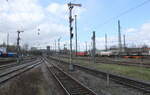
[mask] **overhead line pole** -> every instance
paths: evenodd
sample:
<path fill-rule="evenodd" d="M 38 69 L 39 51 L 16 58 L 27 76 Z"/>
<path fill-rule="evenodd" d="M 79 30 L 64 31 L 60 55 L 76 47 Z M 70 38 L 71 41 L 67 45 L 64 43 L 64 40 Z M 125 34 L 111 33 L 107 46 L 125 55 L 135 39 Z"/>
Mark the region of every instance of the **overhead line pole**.
<path fill-rule="evenodd" d="M 60 42 L 61 38 L 62 37 L 58 38 L 58 52 L 59 62 L 60 64 Z"/>
<path fill-rule="evenodd" d="M 106 52 L 108 50 L 107 43 L 107 34 L 105 34 L 105 46 Z"/>
<path fill-rule="evenodd" d="M 9 43 L 9 32 L 7 35 L 7 51 L 8 53 Z"/>
<path fill-rule="evenodd" d="M 95 65 L 96 58 L 95 60 L 96 48 L 95 35 L 95 31 L 93 31 L 92 42 L 93 40 L 93 47 L 92 52 L 93 62 Z"/>
<path fill-rule="evenodd" d="M 78 50 L 77 46 L 78 48 L 77 44 L 78 46 L 77 41 L 77 15 L 75 15 L 75 35 L 76 41 L 75 39 L 76 47 L 76 57 L 77 55 L 77 48 Z"/>
<path fill-rule="evenodd" d="M 70 2 L 69 4 L 68 2 L 69 12 L 69 20 L 70 34 L 70 59 L 69 70 L 71 71 L 75 70 L 74 69 L 72 62 L 72 44 L 73 32 L 72 34 L 73 29 L 72 24 L 73 20 L 72 15 L 72 10 L 74 7 L 75 6 L 81 7 L 81 4 L 74 4 Z"/>
<path fill-rule="evenodd" d="M 56 54 L 56 39 L 55 41 L 55 56 Z"/>
<path fill-rule="evenodd" d="M 119 44 L 118 42 L 119 50 L 119 57 L 122 51 L 122 47 L 121 36 L 121 31 L 120 20 L 118 20 L 118 38 Z"/>
<path fill-rule="evenodd" d="M 61 36 L 58 40 L 58 51 L 60 55 L 60 44 Z"/>
<path fill-rule="evenodd" d="M 87 47 L 87 42 L 85 42 L 86 52 L 87 53 L 88 52 Z"/>
<path fill-rule="evenodd" d="M 126 48 L 126 39 L 125 35 L 123 35 L 124 41 L 124 52 Z"/>

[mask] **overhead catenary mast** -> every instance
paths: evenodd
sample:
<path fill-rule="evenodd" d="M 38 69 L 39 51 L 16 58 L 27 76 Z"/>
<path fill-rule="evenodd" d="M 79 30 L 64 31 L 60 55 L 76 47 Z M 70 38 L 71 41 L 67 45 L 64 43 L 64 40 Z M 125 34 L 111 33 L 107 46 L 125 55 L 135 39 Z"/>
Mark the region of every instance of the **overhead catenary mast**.
<path fill-rule="evenodd" d="M 118 20 L 118 42 L 119 52 L 119 56 L 122 51 L 122 47 L 121 36 L 121 31 L 120 20 Z"/>
<path fill-rule="evenodd" d="M 126 39 L 125 35 L 123 35 L 124 41 L 124 50 L 125 52 L 126 44 Z"/>
<path fill-rule="evenodd" d="M 95 35 L 95 31 L 93 31 L 92 42 L 93 47 L 92 52 L 93 61 L 94 65 L 95 63 L 96 59 L 95 61 L 96 48 Z"/>
<path fill-rule="evenodd" d="M 107 43 L 107 34 L 105 34 L 105 50 L 107 51 L 108 50 Z"/>
<path fill-rule="evenodd" d="M 58 38 L 58 52 L 60 55 L 60 42 L 61 38 L 62 37 Z"/>
<path fill-rule="evenodd" d="M 87 42 L 85 42 L 85 48 L 86 54 L 88 52 L 87 47 Z"/>
<path fill-rule="evenodd" d="M 58 52 L 59 64 L 60 62 L 60 52 L 61 54 L 60 47 L 60 42 L 61 38 L 62 37 L 58 38 Z"/>
<path fill-rule="evenodd" d="M 56 53 L 56 39 L 55 41 L 55 55 Z"/>
<path fill-rule="evenodd" d="M 77 55 L 78 49 L 77 36 L 77 15 L 75 15 L 75 43 L 76 47 L 75 45 L 76 51 L 76 57 Z"/>
<path fill-rule="evenodd" d="M 9 32 L 7 35 L 7 51 L 8 53 L 9 43 Z"/>

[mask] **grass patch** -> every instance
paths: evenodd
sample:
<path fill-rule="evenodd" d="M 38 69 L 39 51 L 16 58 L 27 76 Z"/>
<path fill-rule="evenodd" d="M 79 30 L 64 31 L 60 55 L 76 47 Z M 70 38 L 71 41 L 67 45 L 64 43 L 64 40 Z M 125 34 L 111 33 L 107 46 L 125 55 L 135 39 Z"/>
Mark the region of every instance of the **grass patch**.
<path fill-rule="evenodd" d="M 76 60 L 74 58 L 73 62 L 77 64 L 79 64 L 83 66 L 91 67 L 99 70 L 102 70 L 117 74 L 123 75 L 126 76 L 131 77 L 142 80 L 150 81 L 150 69 L 148 68 L 139 67 L 131 66 L 126 66 L 114 64 L 99 64 L 101 63 L 92 64 L 88 61 L 90 60 L 78 60 L 80 59 Z M 61 59 L 68 62 L 68 59 L 66 58 Z"/>

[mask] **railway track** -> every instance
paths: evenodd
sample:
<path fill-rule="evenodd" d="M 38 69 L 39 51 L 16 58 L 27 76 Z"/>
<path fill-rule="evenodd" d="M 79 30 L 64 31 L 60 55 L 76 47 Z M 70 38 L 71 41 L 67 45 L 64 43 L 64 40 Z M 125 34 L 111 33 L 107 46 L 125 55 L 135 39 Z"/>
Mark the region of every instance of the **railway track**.
<path fill-rule="evenodd" d="M 14 62 L 18 61 L 15 59 L 10 59 L 12 60 L 8 59 L 10 60 L 0 60 L 0 65 L 8 64 Z"/>
<path fill-rule="evenodd" d="M 26 59 L 28 60 L 24 60 L 21 64 L 15 63 L 11 63 L 3 65 L 0 65 L 0 71 L 5 69 L 17 66 L 30 62 L 37 60 L 35 59 L 30 59 L 32 60 Z"/>
<path fill-rule="evenodd" d="M 7 59 L 3 58 L 5 59 L 0 59 L 0 66 L 3 65 L 4 65 L 17 62 L 17 59 L 15 58 L 8 59 L 6 58 Z M 23 57 L 23 60 L 28 60 L 35 59 L 35 57 Z"/>
<path fill-rule="evenodd" d="M 145 64 L 141 62 L 141 63 L 130 62 L 124 61 L 114 60 L 104 59 L 100 59 L 100 58 L 95 61 L 98 63 L 111 64 L 115 64 L 127 66 L 135 66 L 139 67 L 150 68 L 150 64 Z"/>
<path fill-rule="evenodd" d="M 110 73 L 98 70 L 93 69 L 86 67 L 74 64 L 75 68 L 85 71 L 97 77 L 107 79 L 109 75 L 109 80 L 111 81 L 115 81 L 113 82 L 124 85 L 128 87 L 131 87 L 139 90 L 143 92 L 144 93 L 149 93 L 150 95 L 150 82 L 146 82 L 144 81 L 138 80 L 123 76 Z M 50 58 L 56 61 L 59 61 L 61 63 L 68 64 L 70 63 L 64 62 L 64 61 L 53 58 Z"/>
<path fill-rule="evenodd" d="M 114 64 L 126 66 L 134 66 L 139 67 L 150 68 L 150 64 L 145 64 L 141 62 L 142 63 L 130 62 L 126 61 L 112 60 L 108 59 L 104 58 L 106 59 L 102 58 L 96 58 L 96 63 L 109 64 Z M 86 58 L 80 57 L 82 58 L 72 58 L 75 59 L 81 60 L 85 60 L 88 61 L 86 60 L 91 60 L 93 59 Z M 63 58 L 68 58 L 70 57 L 66 57 L 60 56 Z"/>
<path fill-rule="evenodd" d="M 14 63 L 9 63 L 11 64 L 0 65 L 0 70 L 2 70 L 6 68 L 13 67 L 11 66 L 16 66 L 18 64 Z"/>
<path fill-rule="evenodd" d="M 7 71 L 0 74 L 0 85 L 1 85 L 6 82 L 15 77 L 20 75 L 25 72 L 37 66 L 37 65 L 41 64 L 42 60 L 42 59 L 34 61 L 33 61 L 26 64 L 21 65 L 14 67 L 10 68 L 10 70 L 7 70 Z"/>
<path fill-rule="evenodd" d="M 52 74 L 59 84 L 64 91 L 65 95 L 97 95 L 97 94 L 87 87 L 82 84 L 77 80 L 72 77 L 68 74 L 55 65 L 53 64 L 52 63 L 50 67 L 47 61 L 45 61 L 47 67 L 49 72 Z"/>

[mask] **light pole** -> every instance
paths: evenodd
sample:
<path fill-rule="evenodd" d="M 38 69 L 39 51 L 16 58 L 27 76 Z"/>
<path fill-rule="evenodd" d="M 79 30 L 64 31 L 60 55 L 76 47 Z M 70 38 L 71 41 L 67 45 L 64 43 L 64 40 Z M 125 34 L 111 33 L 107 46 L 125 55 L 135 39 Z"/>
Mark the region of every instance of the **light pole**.
<path fill-rule="evenodd" d="M 73 32 L 72 34 L 73 29 L 72 24 L 73 20 L 72 15 L 72 10 L 74 7 L 75 6 L 81 7 L 81 4 L 74 4 L 70 2 L 68 5 L 69 9 L 69 20 L 70 34 L 70 59 L 69 70 L 72 71 L 74 70 L 72 62 L 72 44 Z"/>

